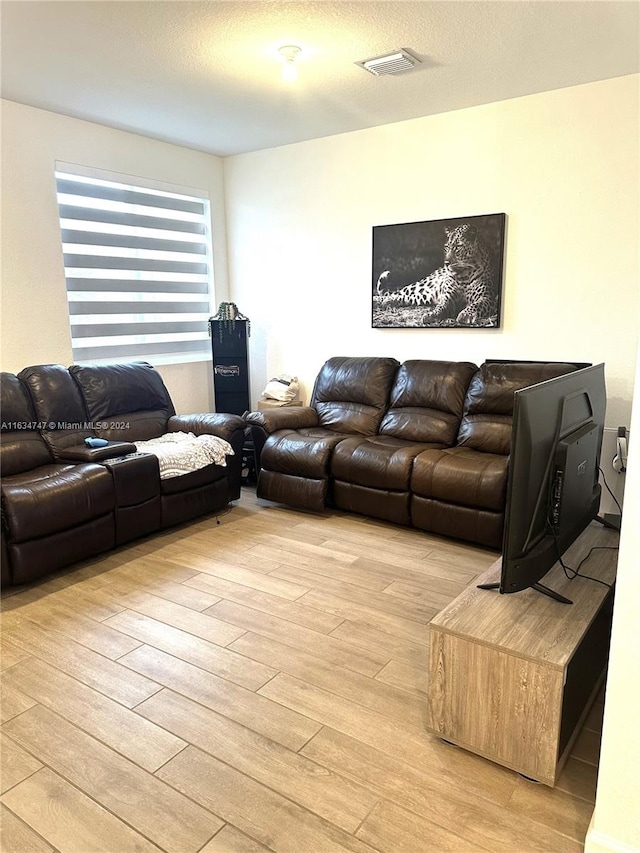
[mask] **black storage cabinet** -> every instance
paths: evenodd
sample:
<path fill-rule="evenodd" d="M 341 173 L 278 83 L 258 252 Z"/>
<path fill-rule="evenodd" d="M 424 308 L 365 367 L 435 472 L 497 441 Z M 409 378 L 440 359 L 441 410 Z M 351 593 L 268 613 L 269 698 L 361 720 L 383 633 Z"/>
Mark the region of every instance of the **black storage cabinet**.
<path fill-rule="evenodd" d="M 223 321 L 210 319 L 209 323 L 213 358 L 213 375 L 215 406 L 217 412 L 241 415 L 250 410 L 247 320 Z"/>

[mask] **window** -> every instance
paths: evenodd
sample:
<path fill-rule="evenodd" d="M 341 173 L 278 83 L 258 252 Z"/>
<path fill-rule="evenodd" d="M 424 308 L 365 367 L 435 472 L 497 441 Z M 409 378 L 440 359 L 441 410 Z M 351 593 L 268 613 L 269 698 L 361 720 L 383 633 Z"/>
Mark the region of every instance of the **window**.
<path fill-rule="evenodd" d="M 57 192 L 74 362 L 109 362 L 147 358 L 155 363 L 203 360 L 211 356 L 208 329 L 210 311 L 211 251 L 209 200 L 205 193 L 140 185 L 138 179 L 91 172 L 87 174 L 76 167 L 56 164 Z"/>

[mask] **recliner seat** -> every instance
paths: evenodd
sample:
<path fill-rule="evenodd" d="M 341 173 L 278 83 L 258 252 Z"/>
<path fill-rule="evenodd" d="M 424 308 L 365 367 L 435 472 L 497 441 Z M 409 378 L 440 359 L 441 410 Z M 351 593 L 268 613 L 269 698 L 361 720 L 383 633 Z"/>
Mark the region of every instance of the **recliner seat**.
<path fill-rule="evenodd" d="M 346 438 L 336 446 L 331 460 L 332 488 L 332 502 L 337 507 L 402 524 L 410 524 L 411 477 L 415 458 L 428 448 L 442 448 L 451 444 L 455 439 L 469 382 L 477 368 L 472 363 L 420 360 L 410 360 L 399 366 L 390 393 L 388 406 L 375 436 Z"/>
<path fill-rule="evenodd" d="M 55 569 L 115 547 L 115 493 L 112 478 L 102 465 L 91 462 L 78 464 L 55 461 L 39 430 L 24 428 L 38 421 L 24 386 L 14 374 L 3 372 L 0 376 L 0 388 L 2 415 L 2 439 L 0 446 L 3 555 L 2 585 L 27 583 Z"/>
<path fill-rule="evenodd" d="M 261 447 L 261 469 L 257 490 L 258 497 L 288 503 L 314 510 L 321 510 L 327 501 L 330 471 L 330 460 L 334 449 L 343 440 L 353 435 L 362 436 L 375 435 L 386 410 L 390 387 L 399 364 L 395 359 L 370 357 L 360 358 L 335 357 L 326 362 L 316 379 L 309 407 L 302 407 L 290 412 L 275 410 L 253 414 L 264 424 L 268 424 L 268 438 L 258 442 Z M 285 414 L 287 423 L 296 426 L 279 429 L 278 423 Z"/>

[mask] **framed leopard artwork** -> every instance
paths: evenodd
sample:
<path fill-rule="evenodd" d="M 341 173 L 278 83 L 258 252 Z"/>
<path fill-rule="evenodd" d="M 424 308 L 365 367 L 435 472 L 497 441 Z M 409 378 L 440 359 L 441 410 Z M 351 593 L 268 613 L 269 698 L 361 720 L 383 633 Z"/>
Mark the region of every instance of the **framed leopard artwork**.
<path fill-rule="evenodd" d="M 502 284 L 506 214 L 493 214 L 373 227 L 372 328 L 499 328 L 501 324 Z"/>

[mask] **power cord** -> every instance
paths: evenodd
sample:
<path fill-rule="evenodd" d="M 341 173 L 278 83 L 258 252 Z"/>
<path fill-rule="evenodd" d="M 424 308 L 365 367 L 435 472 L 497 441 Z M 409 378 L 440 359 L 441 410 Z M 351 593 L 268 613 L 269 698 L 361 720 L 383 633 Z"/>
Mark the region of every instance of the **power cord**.
<path fill-rule="evenodd" d="M 562 559 L 559 548 L 557 531 L 552 528 L 552 533 L 558 561 L 562 568 L 568 580 L 572 580 L 576 577 L 580 577 L 601 584 L 609 589 L 613 589 L 613 584 L 608 583 L 598 578 L 581 573 L 580 568 L 591 556 L 595 550 L 618 550 L 620 546 L 593 546 L 575 569 L 566 565 Z"/>
<path fill-rule="evenodd" d="M 620 504 L 609 486 L 607 482 L 602 468 L 599 466 L 599 472 L 601 476 L 606 489 L 616 505 L 619 511 L 622 517 L 622 508 Z"/>

